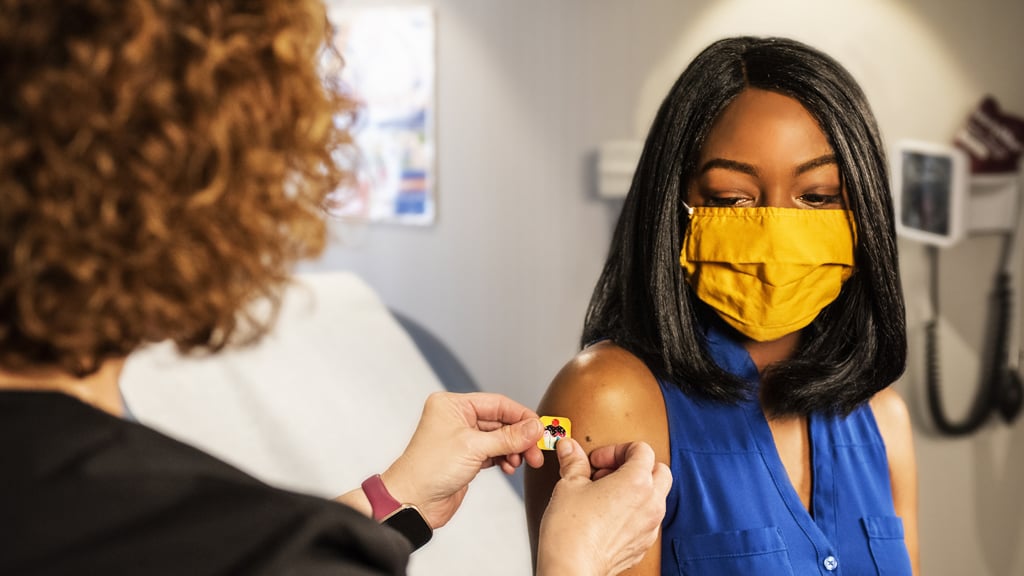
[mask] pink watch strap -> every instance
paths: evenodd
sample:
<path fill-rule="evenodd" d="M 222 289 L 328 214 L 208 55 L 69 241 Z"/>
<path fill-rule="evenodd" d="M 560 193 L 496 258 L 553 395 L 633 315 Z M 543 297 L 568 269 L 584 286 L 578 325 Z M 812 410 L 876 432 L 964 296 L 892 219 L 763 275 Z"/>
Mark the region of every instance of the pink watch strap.
<path fill-rule="evenodd" d="M 370 503 L 373 513 L 375 519 L 380 521 L 402 506 L 389 492 L 384 484 L 380 475 L 376 474 L 364 480 L 361 486 Z"/>

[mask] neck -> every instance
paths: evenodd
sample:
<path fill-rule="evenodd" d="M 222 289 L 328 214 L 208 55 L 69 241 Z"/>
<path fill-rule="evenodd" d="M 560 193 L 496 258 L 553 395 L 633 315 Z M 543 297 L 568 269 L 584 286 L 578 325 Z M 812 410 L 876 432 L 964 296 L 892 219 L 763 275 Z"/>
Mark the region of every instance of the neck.
<path fill-rule="evenodd" d="M 0 390 L 18 390 L 60 392 L 74 397 L 97 408 L 120 417 L 124 415 L 124 407 L 119 388 L 119 378 L 124 365 L 125 358 L 106 360 L 98 371 L 86 377 L 79 378 L 53 367 L 49 367 L 17 372 L 12 372 L 0 369 Z"/>
<path fill-rule="evenodd" d="M 775 340 L 763 342 L 748 340 L 744 343 L 744 347 L 747 351 L 756 367 L 759 374 L 763 375 L 766 368 L 772 364 L 788 359 L 795 353 L 800 340 L 800 332 L 797 331 Z"/>
<path fill-rule="evenodd" d="M 786 335 L 774 341 L 762 342 L 748 340 L 744 345 L 756 367 L 762 377 L 765 370 L 770 365 L 790 358 L 795 352 L 800 340 L 800 331 Z M 788 417 L 778 417 L 770 415 L 766 411 L 765 415 L 770 425 L 774 425 L 777 421 L 795 419 Z M 800 417 L 795 421 L 803 421 Z"/>

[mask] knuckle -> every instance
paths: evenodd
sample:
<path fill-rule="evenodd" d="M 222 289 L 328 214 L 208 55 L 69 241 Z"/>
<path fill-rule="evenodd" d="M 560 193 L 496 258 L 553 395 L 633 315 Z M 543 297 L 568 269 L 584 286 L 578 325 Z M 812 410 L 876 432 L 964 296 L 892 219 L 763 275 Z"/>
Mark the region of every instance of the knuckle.
<path fill-rule="evenodd" d="M 639 497 L 644 498 L 650 498 L 653 486 L 653 478 L 650 474 L 646 474 L 635 470 L 633 473 L 627 474 L 623 479 L 626 483 L 628 488 Z"/>
<path fill-rule="evenodd" d="M 502 426 L 500 429 L 503 445 L 507 448 L 512 448 L 517 444 L 516 440 L 516 436 L 513 430 L 512 426 Z"/>
<path fill-rule="evenodd" d="M 440 391 L 436 391 L 431 393 L 427 398 L 424 405 L 435 405 L 441 402 L 445 399 L 445 393 Z"/>

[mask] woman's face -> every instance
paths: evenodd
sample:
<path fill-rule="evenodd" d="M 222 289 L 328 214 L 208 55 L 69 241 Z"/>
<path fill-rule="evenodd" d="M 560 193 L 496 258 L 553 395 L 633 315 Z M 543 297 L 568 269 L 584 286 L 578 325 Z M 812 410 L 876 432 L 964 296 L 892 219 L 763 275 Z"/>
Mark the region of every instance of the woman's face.
<path fill-rule="evenodd" d="M 841 209 L 847 206 L 846 193 L 842 186 L 836 159 L 827 138 L 813 117 L 796 99 L 773 92 L 749 87 L 724 109 L 713 125 L 702 149 L 696 173 L 688 188 L 687 203 L 692 206 L 775 207 L 817 209 Z"/>

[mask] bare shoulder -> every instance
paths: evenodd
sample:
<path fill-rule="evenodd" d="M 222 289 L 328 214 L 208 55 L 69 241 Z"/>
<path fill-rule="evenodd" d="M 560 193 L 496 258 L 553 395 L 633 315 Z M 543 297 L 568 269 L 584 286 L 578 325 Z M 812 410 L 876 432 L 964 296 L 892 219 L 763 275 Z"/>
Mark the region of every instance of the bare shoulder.
<path fill-rule="evenodd" d="M 569 417 L 573 426 L 573 435 L 587 452 L 599 446 L 635 440 L 643 440 L 653 445 L 658 453 L 658 444 L 667 443 L 667 427 L 664 404 L 658 382 L 645 363 L 631 353 L 608 340 L 584 349 L 568 362 L 553 380 L 538 409 L 539 413 Z"/>
<path fill-rule="evenodd" d="M 571 422 L 571 434 L 588 453 L 598 447 L 643 440 L 652 446 L 658 461 L 668 464 L 670 455 L 668 426 L 663 397 L 657 380 L 644 362 L 631 353 L 610 341 L 603 341 L 580 351 L 555 376 L 537 409 L 539 415 L 567 417 Z M 526 469 L 524 477 L 526 510 L 532 550 L 536 561 L 540 522 L 559 476 L 558 460 L 549 452 L 541 469 Z M 652 546 L 641 563 L 626 573 L 632 575 L 659 574 L 660 540 Z"/>
<path fill-rule="evenodd" d="M 888 452 L 892 455 L 893 451 L 902 452 L 906 450 L 912 450 L 912 430 L 910 414 L 905 402 L 898 392 L 890 386 L 875 394 L 870 401 L 870 406 Z"/>
<path fill-rule="evenodd" d="M 886 449 L 893 501 L 896 514 L 902 519 L 904 528 L 904 537 L 914 574 L 920 574 L 918 518 L 918 478 L 912 434 L 912 423 L 907 405 L 897 392 L 890 387 L 878 392 L 869 403 L 872 410 Z"/>
<path fill-rule="evenodd" d="M 904 401 L 895 390 L 888 388 L 874 395 L 870 403 L 880 433 L 885 446 L 894 500 L 898 512 L 902 516 L 916 516 L 917 472 L 910 414 Z"/>

